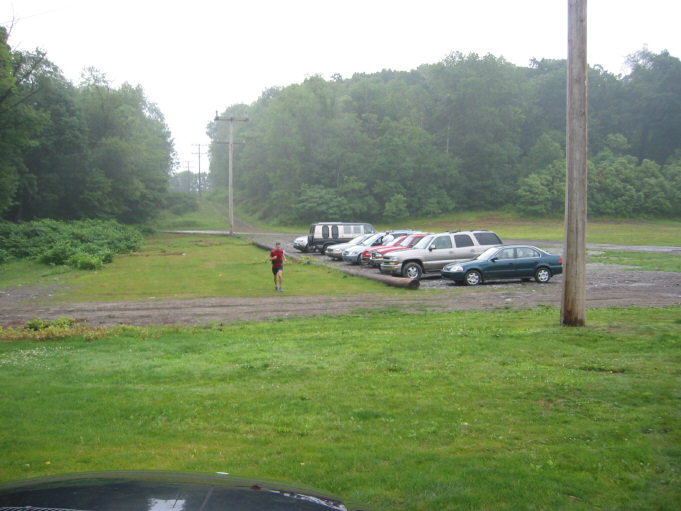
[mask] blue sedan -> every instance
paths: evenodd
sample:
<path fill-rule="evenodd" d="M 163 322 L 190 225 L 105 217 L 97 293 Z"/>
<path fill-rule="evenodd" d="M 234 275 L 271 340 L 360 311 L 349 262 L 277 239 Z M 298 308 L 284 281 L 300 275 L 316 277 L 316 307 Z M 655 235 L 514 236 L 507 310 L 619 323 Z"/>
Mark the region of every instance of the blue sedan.
<path fill-rule="evenodd" d="M 528 280 L 533 277 L 538 283 L 547 283 L 553 275 L 562 273 L 562 257 L 550 254 L 533 246 L 521 245 L 504 245 L 490 248 L 473 260 L 451 263 L 445 266 L 441 272 L 442 277 L 472 286 L 481 284 L 485 281 L 505 279 L 519 279 Z"/>

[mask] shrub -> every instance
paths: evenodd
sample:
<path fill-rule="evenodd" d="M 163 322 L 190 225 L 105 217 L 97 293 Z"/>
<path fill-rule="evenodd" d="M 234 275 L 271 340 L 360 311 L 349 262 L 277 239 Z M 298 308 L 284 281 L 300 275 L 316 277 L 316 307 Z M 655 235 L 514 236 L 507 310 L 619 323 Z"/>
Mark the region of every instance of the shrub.
<path fill-rule="evenodd" d="M 15 224 L 4 222 L 0 225 L 0 244 L 3 248 L 0 258 L 0 263 L 12 258 L 33 258 L 44 264 L 59 265 L 69 265 L 81 269 L 94 269 L 101 268 L 103 264 L 112 262 L 115 254 L 134 252 L 142 246 L 144 238 L 138 229 L 111 221 L 86 220 L 66 222 L 46 219 L 31 222 Z"/>
<path fill-rule="evenodd" d="M 77 269 L 84 270 L 96 270 L 101 268 L 104 263 L 102 259 L 94 255 L 78 252 L 71 257 L 68 261 L 68 265 Z"/>

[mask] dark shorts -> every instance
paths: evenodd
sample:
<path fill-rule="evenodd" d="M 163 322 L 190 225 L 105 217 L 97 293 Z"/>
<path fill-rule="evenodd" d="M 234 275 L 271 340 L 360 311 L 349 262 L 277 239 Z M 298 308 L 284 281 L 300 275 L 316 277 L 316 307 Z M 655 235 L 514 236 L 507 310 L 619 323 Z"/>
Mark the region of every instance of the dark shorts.
<path fill-rule="evenodd" d="M 283 271 L 283 265 L 281 266 L 276 267 L 274 266 L 272 267 L 272 271 L 273 275 L 278 275 L 276 274 L 280 271 Z"/>

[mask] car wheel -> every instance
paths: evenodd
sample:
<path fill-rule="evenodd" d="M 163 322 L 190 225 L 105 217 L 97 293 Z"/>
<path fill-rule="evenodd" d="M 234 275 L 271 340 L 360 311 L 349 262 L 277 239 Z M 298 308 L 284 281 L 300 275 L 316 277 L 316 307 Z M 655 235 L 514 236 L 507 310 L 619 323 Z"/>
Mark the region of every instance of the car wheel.
<path fill-rule="evenodd" d="M 403 267 L 402 272 L 402 276 L 412 279 L 420 279 L 423 273 L 421 268 L 418 263 L 408 263 Z"/>
<path fill-rule="evenodd" d="M 469 270 L 465 275 L 465 281 L 466 285 L 471 286 L 478 285 L 482 283 L 482 276 L 480 272 L 476 270 Z"/>
<path fill-rule="evenodd" d="M 541 283 L 547 283 L 550 279 L 552 275 L 549 269 L 545 267 L 541 267 L 536 270 L 535 274 L 535 278 L 536 282 Z"/>

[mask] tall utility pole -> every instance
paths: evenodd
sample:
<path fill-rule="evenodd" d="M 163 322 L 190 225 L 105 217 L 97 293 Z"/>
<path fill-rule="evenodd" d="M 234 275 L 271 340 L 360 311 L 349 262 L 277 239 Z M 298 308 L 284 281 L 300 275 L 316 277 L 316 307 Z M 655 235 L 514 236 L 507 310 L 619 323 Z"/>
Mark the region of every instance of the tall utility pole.
<path fill-rule="evenodd" d="M 235 122 L 247 122 L 249 118 L 240 118 L 220 116 L 216 113 L 215 121 L 224 121 L 229 122 L 229 169 L 228 173 L 229 217 L 230 225 L 229 236 L 233 235 L 233 227 L 234 223 L 233 218 L 233 144 L 233 127 Z"/>
<path fill-rule="evenodd" d="M 201 144 L 192 144 L 198 147 L 198 153 L 194 153 L 192 154 L 198 155 L 198 193 L 200 198 L 202 194 L 201 172 Z"/>
<path fill-rule="evenodd" d="M 586 229 L 587 207 L 587 11 L 587 0 L 568 0 L 568 70 L 567 74 L 566 171 L 565 236 L 564 258 L 565 262 L 563 293 L 561 304 L 561 324 L 569 326 L 583 326 L 585 322 L 586 300 Z"/>
<path fill-rule="evenodd" d="M 187 192 L 190 193 L 191 193 L 191 180 L 190 165 L 190 161 L 186 161 L 187 167 Z"/>

